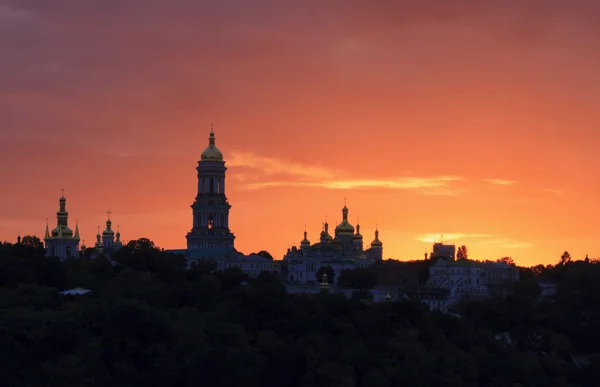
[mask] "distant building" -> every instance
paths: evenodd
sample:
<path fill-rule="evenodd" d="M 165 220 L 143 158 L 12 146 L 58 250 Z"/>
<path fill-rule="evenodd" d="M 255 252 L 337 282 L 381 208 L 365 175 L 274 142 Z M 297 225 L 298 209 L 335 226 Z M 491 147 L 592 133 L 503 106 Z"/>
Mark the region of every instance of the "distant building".
<path fill-rule="evenodd" d="M 121 240 L 120 228 L 118 225 L 116 235 L 112 228 L 112 222 L 110 218 L 111 211 L 107 212 L 108 216 L 106 223 L 106 227 L 102 234 L 100 232 L 100 226 L 98 226 L 98 232 L 96 236 L 96 241 L 95 245 L 94 256 L 104 255 L 108 257 L 113 253 L 119 250 L 124 246 Z M 85 246 L 82 246 L 82 250 L 85 250 Z"/>
<path fill-rule="evenodd" d="M 519 272 L 517 267 L 499 262 L 479 262 L 470 260 L 450 261 L 443 259 L 439 259 L 429 270 L 429 279 L 426 285 L 432 287 L 447 289 L 450 303 L 466 298 L 473 298 L 486 297 L 490 295 L 490 287 L 497 285 L 506 289 L 511 288 L 514 283 L 519 280 Z"/>
<path fill-rule="evenodd" d="M 300 249 L 295 246 L 289 248 L 283 259 L 285 270 L 285 280 L 290 283 L 307 283 L 318 282 L 316 274 L 322 266 L 330 266 L 334 270 L 336 280 L 342 270 L 369 267 L 383 258 L 383 245 L 379 238 L 379 231 L 376 227 L 374 234 L 374 239 L 371 243 L 369 248 L 365 249 L 363 243 L 363 237 L 360 232 L 360 225 L 357 221 L 356 229 L 348 220 L 349 210 L 345 204 L 342 210 L 342 222 L 334 229 L 334 238 L 329 233 L 329 225 L 327 221 L 323 225 L 318 243 L 311 244 L 305 230 L 304 237 L 300 243 Z"/>
<path fill-rule="evenodd" d="M 64 189 L 63 194 L 59 200 L 59 210 L 57 213 L 57 226 L 50 233 L 48 223 L 47 221 L 44 240 L 45 244 L 46 256 L 52 256 L 60 258 L 62 260 L 69 258 L 75 258 L 79 256 L 79 244 L 80 238 L 78 224 L 76 224 L 76 228 L 74 233 L 68 226 L 68 213 L 66 209 L 66 199 L 64 196 Z"/>
<path fill-rule="evenodd" d="M 448 288 L 428 287 L 419 287 L 415 288 L 400 291 L 400 299 L 416 299 L 424 303 L 428 306 L 430 311 L 438 310 L 442 312 L 448 312 L 448 308 L 451 304 L 450 292 Z"/>
<path fill-rule="evenodd" d="M 433 250 L 430 256 L 431 259 L 435 259 L 442 258 L 448 261 L 455 261 L 456 248 L 454 244 L 450 245 L 445 244 L 441 243 L 433 243 Z"/>
<path fill-rule="evenodd" d="M 201 154 L 197 167 L 197 194 L 192 205 L 192 229 L 186 234 L 187 249 L 167 250 L 171 253 L 184 255 L 189 265 L 195 260 L 211 260 L 217 262 L 217 267 L 221 270 L 233 267 L 237 267 L 252 277 L 264 270 L 271 271 L 276 269 L 274 261 L 258 255 L 247 256 L 238 252 L 234 245 L 235 237 L 229 226 L 229 215 L 231 207 L 226 196 L 225 180 L 227 167 L 226 169 L 222 152 L 216 147 L 214 131 L 211 127 L 207 148 Z"/>

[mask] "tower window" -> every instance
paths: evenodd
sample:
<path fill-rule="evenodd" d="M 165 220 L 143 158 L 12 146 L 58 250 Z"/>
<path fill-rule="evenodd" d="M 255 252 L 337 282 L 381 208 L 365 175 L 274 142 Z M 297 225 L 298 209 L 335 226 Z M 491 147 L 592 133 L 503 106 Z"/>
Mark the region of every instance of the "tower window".
<path fill-rule="evenodd" d="M 213 194 L 214 192 L 214 180 L 212 177 L 210 180 L 210 193 Z"/>
<path fill-rule="evenodd" d="M 209 215 L 208 219 L 208 223 L 207 225 L 209 229 L 212 229 L 213 227 L 214 221 L 214 217 L 211 213 L 211 215 Z"/>

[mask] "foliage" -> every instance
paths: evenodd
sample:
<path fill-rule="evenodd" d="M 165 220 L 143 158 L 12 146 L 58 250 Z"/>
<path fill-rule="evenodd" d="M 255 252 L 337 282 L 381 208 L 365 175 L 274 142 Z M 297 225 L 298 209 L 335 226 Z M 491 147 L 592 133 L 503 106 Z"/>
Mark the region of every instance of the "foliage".
<path fill-rule="evenodd" d="M 464 260 L 468 259 L 468 250 L 466 246 L 464 245 L 463 245 L 458 248 L 457 253 L 456 259 L 459 260 Z"/>
<path fill-rule="evenodd" d="M 375 268 L 371 267 L 367 268 L 362 268 L 346 269 L 341 271 L 339 276 L 338 283 L 339 286 L 348 288 L 357 289 L 370 289 L 374 288 L 377 284 L 377 272 Z"/>
<path fill-rule="evenodd" d="M 36 236 L 27 235 L 22 238 L 21 243 L 23 247 L 36 250 L 41 251 L 44 249 L 44 245 L 40 238 Z"/>
<path fill-rule="evenodd" d="M 504 263 L 510 265 L 515 265 L 515 263 L 512 257 L 504 257 L 499 259 L 498 258 L 497 262 L 502 263 Z"/>
<path fill-rule="evenodd" d="M 288 387 L 353 386 L 361 387 L 412 386 L 541 386 L 545 387 L 596 386 L 600 357 L 592 355 L 576 367 L 570 356 L 597 352 L 600 344 L 600 264 L 577 262 L 543 268 L 515 287 L 515 293 L 504 299 L 470 302 L 460 305 L 461 319 L 430 310 L 417 300 L 369 304 L 367 291 L 358 291 L 349 299 L 339 294 L 291 295 L 275 274 L 263 271 L 256 279 L 248 279 L 238 267 L 218 272 L 210 261 L 194 261 L 186 271 L 184 258 L 161 251 L 148 240 L 130 242 L 113 261 L 105 257 L 58 260 L 44 257 L 42 252 L 9 244 L 0 244 L 0 386 L 209 386 Z M 540 298 L 535 286 L 539 278 L 559 283 L 559 291 L 553 303 Z M 372 274 L 355 271 L 356 278 L 343 271 L 340 275 L 368 287 Z M 86 296 L 60 296 L 58 291 L 78 286 L 93 290 Z M 514 341 L 513 345 L 494 337 L 503 331 Z M 335 274 L 329 266 L 321 271 L 333 282 Z"/>
<path fill-rule="evenodd" d="M 561 256 L 559 263 L 561 265 L 565 265 L 571 262 L 571 257 L 569 252 L 567 251 L 565 251 Z"/>
<path fill-rule="evenodd" d="M 271 259 L 269 260 L 274 260 L 273 256 L 267 251 L 263 250 L 262 250 L 257 253 L 253 253 L 253 254 L 258 255 L 264 258 Z"/>

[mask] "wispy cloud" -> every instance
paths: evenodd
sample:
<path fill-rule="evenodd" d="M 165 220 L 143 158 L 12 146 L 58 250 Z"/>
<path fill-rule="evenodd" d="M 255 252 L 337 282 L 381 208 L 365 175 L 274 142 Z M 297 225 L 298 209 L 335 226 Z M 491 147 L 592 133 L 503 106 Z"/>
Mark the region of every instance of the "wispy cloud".
<path fill-rule="evenodd" d="M 508 186 L 513 185 L 517 183 L 517 181 L 513 180 L 498 179 L 494 178 L 492 179 L 484 179 L 482 180 L 483 182 L 495 185 L 504 186 Z"/>
<path fill-rule="evenodd" d="M 473 239 L 484 238 L 489 238 L 495 236 L 491 234 L 475 233 L 447 233 L 449 234 L 441 233 L 436 234 L 432 233 L 429 234 L 423 234 L 414 238 L 417 240 L 422 242 L 431 243 L 444 241 L 449 243 L 454 242 L 460 242 L 469 240 Z"/>
<path fill-rule="evenodd" d="M 457 190 L 445 189 L 451 187 L 452 183 L 462 180 L 462 178 L 454 176 L 422 177 L 405 177 L 378 179 L 363 179 L 351 176 L 343 172 L 321 167 L 287 162 L 282 160 L 257 156 L 249 153 L 234 153 L 228 162 L 230 166 L 244 167 L 253 169 L 263 174 L 267 181 L 248 183 L 243 187 L 247 189 L 262 189 L 274 187 L 307 187 L 335 189 L 380 188 L 402 190 L 423 190 L 424 194 L 440 195 L 444 194 L 448 195 L 456 194 Z M 291 177 L 290 181 L 283 179 L 268 181 L 273 175 Z"/>
<path fill-rule="evenodd" d="M 542 188 L 544 189 L 540 189 L 540 191 L 557 195 L 561 195 L 565 192 L 562 190 L 554 189 Z"/>
<path fill-rule="evenodd" d="M 308 178 L 332 179 L 340 175 L 331 169 L 315 166 L 310 166 L 302 164 L 288 162 L 273 158 L 258 156 L 254 154 L 246 152 L 234 152 L 228 158 L 227 162 L 228 166 L 253 168 L 267 175 L 285 174 L 292 176 Z"/>
<path fill-rule="evenodd" d="M 431 233 L 417 236 L 415 239 L 422 242 L 429 243 L 439 242 L 463 244 L 467 245 L 490 246 L 501 248 L 510 249 L 527 248 L 532 247 L 532 244 L 528 242 L 514 240 L 500 235 L 480 233 L 461 233 L 435 234 Z"/>

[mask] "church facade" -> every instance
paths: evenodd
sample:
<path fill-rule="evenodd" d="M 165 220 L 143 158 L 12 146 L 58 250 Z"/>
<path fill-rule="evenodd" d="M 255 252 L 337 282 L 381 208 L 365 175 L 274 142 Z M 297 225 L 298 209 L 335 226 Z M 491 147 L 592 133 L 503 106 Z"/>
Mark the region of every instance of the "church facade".
<path fill-rule="evenodd" d="M 76 224 L 75 232 L 68 227 L 68 213 L 66 209 L 66 199 L 64 196 L 64 189 L 59 201 L 59 210 L 57 213 L 57 226 L 50 233 L 48 223 L 47 221 L 44 240 L 45 244 L 46 256 L 52 257 L 51 256 L 60 258 L 62 260 L 69 258 L 77 258 L 79 255 L 79 246 L 80 238 L 78 224 Z"/>
<path fill-rule="evenodd" d="M 284 257 L 285 275 L 287 282 L 294 283 L 307 283 L 318 282 L 316 275 L 321 267 L 329 266 L 333 269 L 336 279 L 341 270 L 368 267 L 383 258 L 383 245 L 379 238 L 379 231 L 376 227 L 374 234 L 374 239 L 371 243 L 369 248 L 364 249 L 363 237 L 360 231 L 360 225 L 357 221 L 356 229 L 348 220 L 349 210 L 345 204 L 342 210 L 342 222 L 336 226 L 333 238 L 329 232 L 329 225 L 327 221 L 323 225 L 318 243 L 312 245 L 305 230 L 304 238 L 300 243 L 300 248 L 294 247 L 289 249 Z"/>

